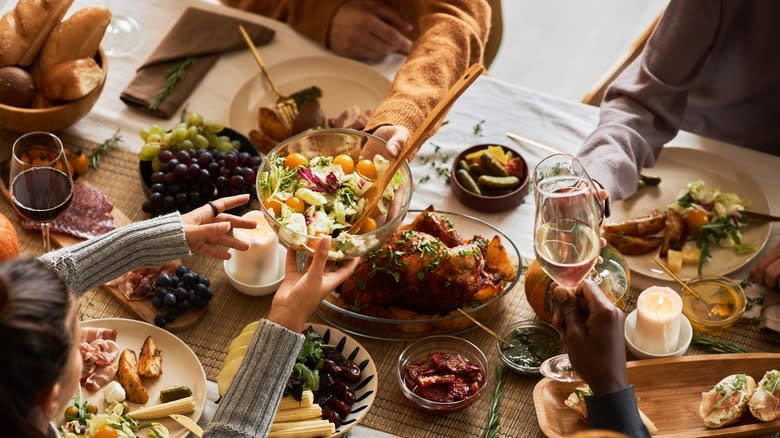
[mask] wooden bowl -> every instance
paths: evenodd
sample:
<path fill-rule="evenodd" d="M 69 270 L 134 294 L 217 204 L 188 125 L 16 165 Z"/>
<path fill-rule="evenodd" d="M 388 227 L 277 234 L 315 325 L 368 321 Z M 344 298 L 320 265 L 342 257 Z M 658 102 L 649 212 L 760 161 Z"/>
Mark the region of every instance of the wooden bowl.
<path fill-rule="evenodd" d="M 80 99 L 63 103 L 54 107 L 36 109 L 30 108 L 21 108 L 0 104 L 0 128 L 22 133 L 34 131 L 58 131 L 66 128 L 74 124 L 88 113 L 96 103 L 104 87 L 108 70 L 108 58 L 101 47 L 95 56 L 95 60 L 102 70 L 102 74 L 98 85 L 88 94 Z"/>
<path fill-rule="evenodd" d="M 515 150 L 504 145 L 492 144 L 481 144 L 467 148 L 455 157 L 452 164 L 450 179 L 451 179 L 450 186 L 454 194 L 459 201 L 468 207 L 481 212 L 500 212 L 512 209 L 520 205 L 528 192 L 529 178 L 529 173 L 528 166 L 524 158 Z M 459 160 L 464 159 L 469 154 L 486 148 L 489 146 L 500 146 L 507 152 L 511 151 L 513 157 L 519 157 L 522 161 L 523 174 L 520 186 L 512 191 L 503 195 L 493 196 L 477 194 L 470 191 L 460 183 L 456 176 Z"/>

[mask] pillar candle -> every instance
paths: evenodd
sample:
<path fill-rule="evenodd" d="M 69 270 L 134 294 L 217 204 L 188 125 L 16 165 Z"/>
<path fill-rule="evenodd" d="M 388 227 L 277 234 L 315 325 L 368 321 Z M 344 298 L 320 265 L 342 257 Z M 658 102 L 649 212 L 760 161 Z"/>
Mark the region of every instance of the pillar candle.
<path fill-rule="evenodd" d="M 249 249 L 245 251 L 235 251 L 232 256 L 233 260 L 228 265 L 234 278 L 244 283 L 255 285 L 267 284 L 277 279 L 279 267 L 278 237 L 266 220 L 263 213 L 259 211 L 250 211 L 242 216 L 256 221 L 258 225 L 253 229 L 234 228 L 233 233 L 234 237 L 249 244 Z"/>
<path fill-rule="evenodd" d="M 673 290 L 667 287 L 653 286 L 643 291 L 637 301 L 637 312 L 636 329 L 634 342 L 637 347 L 650 353 L 659 354 L 671 353 L 677 349 L 679 340 L 680 318 L 682 307 L 682 301 L 679 295 Z"/>

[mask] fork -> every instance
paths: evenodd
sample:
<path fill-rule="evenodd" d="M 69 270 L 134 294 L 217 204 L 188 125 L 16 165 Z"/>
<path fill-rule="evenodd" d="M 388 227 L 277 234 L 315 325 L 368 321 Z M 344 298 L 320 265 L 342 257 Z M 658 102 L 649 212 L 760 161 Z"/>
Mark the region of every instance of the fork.
<path fill-rule="evenodd" d="M 278 89 L 271 76 L 264 62 L 251 39 L 243 26 L 239 24 L 239 28 L 246 43 L 252 53 L 254 58 L 274 92 L 278 97 L 275 104 L 276 110 L 289 128 L 291 128 L 294 120 L 298 114 L 298 107 L 294 99 L 288 96 L 284 96 Z"/>

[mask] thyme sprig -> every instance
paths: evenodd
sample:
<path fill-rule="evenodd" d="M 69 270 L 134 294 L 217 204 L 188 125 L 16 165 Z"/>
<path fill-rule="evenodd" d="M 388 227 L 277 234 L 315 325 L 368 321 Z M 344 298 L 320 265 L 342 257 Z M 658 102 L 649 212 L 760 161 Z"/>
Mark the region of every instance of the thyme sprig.
<path fill-rule="evenodd" d="M 496 376 L 496 382 L 488 413 L 486 425 L 480 438 L 494 438 L 499 435 L 500 427 L 500 405 L 503 393 L 504 373 L 504 365 L 499 363 L 495 366 Z"/>
<path fill-rule="evenodd" d="M 120 130 L 118 127 L 114 134 L 95 149 L 90 152 L 88 156 L 89 163 L 89 167 L 93 169 L 98 169 L 101 158 L 105 155 L 119 148 L 121 143 L 124 141 L 120 134 Z"/>
<path fill-rule="evenodd" d="M 747 353 L 749 351 L 742 347 L 737 345 L 719 340 L 711 336 L 705 335 L 697 335 L 692 341 L 692 345 L 696 346 L 703 349 L 708 352 L 721 354 L 722 353 Z"/>
<path fill-rule="evenodd" d="M 187 57 L 181 59 L 171 68 L 165 72 L 166 76 L 166 79 L 161 89 L 157 93 L 150 103 L 148 108 L 153 111 L 157 110 L 161 102 L 172 92 L 176 85 L 183 77 L 187 70 L 195 63 L 195 57 Z"/>

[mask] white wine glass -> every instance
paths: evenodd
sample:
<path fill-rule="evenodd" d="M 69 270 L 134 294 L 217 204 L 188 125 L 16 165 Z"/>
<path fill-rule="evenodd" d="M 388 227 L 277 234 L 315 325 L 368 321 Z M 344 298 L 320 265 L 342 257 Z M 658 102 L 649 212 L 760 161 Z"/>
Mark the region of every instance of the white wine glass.
<path fill-rule="evenodd" d="M 50 251 L 49 223 L 57 218 L 70 205 L 73 191 L 73 183 L 64 147 L 59 138 L 52 133 L 38 131 L 22 135 L 13 143 L 10 167 L 9 186 L 13 207 L 23 217 L 40 224 L 44 248 L 44 253 Z"/>
<path fill-rule="evenodd" d="M 107 28 L 102 42 L 106 53 L 110 56 L 126 56 L 133 52 L 138 45 L 142 42 L 142 37 L 139 23 L 131 16 L 115 13 L 112 4 L 112 0 L 106 0 L 106 7 L 112 12 L 111 16 L 111 20 Z"/>
<path fill-rule="evenodd" d="M 599 230 L 603 214 L 597 190 L 581 163 L 573 156 L 565 154 L 555 154 L 544 159 L 536 167 L 534 173 L 534 183 L 536 207 L 534 230 L 534 247 L 536 256 L 546 274 L 562 287 L 574 289 L 587 277 L 598 260 L 601 246 Z M 554 380 L 568 382 L 580 380 L 567 355 L 563 354 L 548 359 L 539 367 L 542 374 Z"/>

